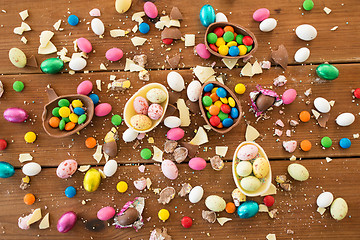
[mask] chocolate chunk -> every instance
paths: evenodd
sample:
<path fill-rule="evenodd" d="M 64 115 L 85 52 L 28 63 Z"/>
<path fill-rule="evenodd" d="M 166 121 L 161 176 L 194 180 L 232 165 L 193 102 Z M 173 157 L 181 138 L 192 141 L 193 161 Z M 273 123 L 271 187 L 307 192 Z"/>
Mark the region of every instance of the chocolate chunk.
<path fill-rule="evenodd" d="M 291 191 L 291 185 L 288 183 L 280 183 L 280 187 L 286 191 Z"/>
<path fill-rule="evenodd" d="M 181 96 L 181 93 L 179 92 L 170 91 L 169 94 L 169 104 L 173 104 L 174 105 Z"/>
<path fill-rule="evenodd" d="M 274 62 L 275 63 L 279 65 L 284 69 L 286 70 L 288 63 L 288 54 L 287 50 L 284 45 L 280 45 L 276 51 L 272 50 L 270 55 L 272 59 Z"/>
<path fill-rule="evenodd" d="M 270 96 L 259 93 L 255 101 L 255 103 L 257 107 L 260 111 L 265 111 L 272 106 L 275 102 L 275 97 Z"/>
<path fill-rule="evenodd" d="M 222 159 L 217 155 L 213 156 L 215 157 L 210 158 L 210 162 L 212 167 L 214 170 L 219 171 L 223 169 L 224 165 L 224 163 Z"/>
<path fill-rule="evenodd" d="M 196 156 L 198 153 L 199 146 L 198 145 L 194 145 L 187 142 L 180 142 L 180 145 L 184 147 L 188 150 L 188 156 L 191 158 L 196 157 Z"/>
<path fill-rule="evenodd" d="M 176 54 L 176 55 L 170 58 L 168 57 L 170 56 L 166 56 L 166 60 L 172 69 L 173 68 L 177 68 L 178 65 L 180 61 L 181 57 L 179 54 Z"/>
<path fill-rule="evenodd" d="M 27 60 L 26 66 L 37 68 L 38 66 L 36 57 L 32 55 L 33 56 L 30 56 Z"/>
<path fill-rule="evenodd" d="M 173 153 L 178 144 L 176 141 L 172 140 L 166 140 L 166 142 L 164 144 L 164 151 L 167 153 Z"/>
<path fill-rule="evenodd" d="M 174 28 L 166 28 L 162 31 L 161 36 L 162 41 L 163 39 L 167 39 L 168 38 L 176 40 L 177 39 L 181 39 L 182 35 L 182 34 L 178 28 L 172 27 Z"/>
<path fill-rule="evenodd" d="M 178 163 L 180 163 L 184 161 L 188 155 L 189 152 L 187 148 L 183 147 L 179 147 L 175 149 L 173 154 L 174 160 Z"/>
<path fill-rule="evenodd" d="M 330 114 L 331 113 L 321 113 L 318 119 L 317 120 L 320 126 L 321 127 L 325 128 L 326 126 L 327 121 L 329 120 Z"/>
<path fill-rule="evenodd" d="M 104 222 L 98 219 L 90 219 L 92 220 L 87 220 L 85 224 L 85 228 L 88 230 L 97 232 L 102 230 L 106 227 L 105 226 Z"/>
<path fill-rule="evenodd" d="M 184 197 L 188 194 L 189 194 L 192 188 L 192 186 L 188 183 L 184 183 L 182 186 L 182 187 L 178 194 L 180 197 Z"/>
<path fill-rule="evenodd" d="M 158 200 L 158 202 L 164 204 L 164 205 L 169 203 L 175 196 L 176 192 L 174 188 L 172 187 L 167 187 L 165 188 L 160 192 L 160 196 Z"/>
<path fill-rule="evenodd" d="M 142 67 L 146 67 L 145 66 L 147 62 L 147 56 L 144 54 L 140 54 L 142 55 L 136 55 L 133 57 L 133 61 L 137 64 Z"/>
<path fill-rule="evenodd" d="M 187 100 L 186 103 L 186 105 L 192 113 L 199 114 L 200 112 L 200 108 L 198 102 L 193 102 L 189 100 Z"/>
<path fill-rule="evenodd" d="M 111 142 L 104 143 L 103 146 L 103 152 L 107 154 L 108 156 L 112 158 L 116 157 L 118 152 L 117 147 L 117 145 L 115 141 L 111 141 Z"/>
<path fill-rule="evenodd" d="M 119 225 L 124 226 L 130 225 L 132 224 L 138 219 L 139 215 L 138 211 L 135 208 L 131 207 L 130 207 L 121 215 L 117 215 L 115 218 L 115 220 Z"/>
<path fill-rule="evenodd" d="M 163 120 L 167 118 L 165 117 L 172 116 L 175 114 L 175 113 L 177 109 L 174 105 L 170 104 L 169 104 L 166 111 L 162 121 L 165 121 Z"/>
<path fill-rule="evenodd" d="M 174 20 L 182 20 L 183 18 L 183 17 L 179 9 L 177 8 L 179 7 L 173 7 L 170 13 L 170 18 Z"/>
<path fill-rule="evenodd" d="M 210 211 L 202 210 L 202 218 L 210 223 L 214 223 L 216 220 L 216 213 L 212 211 Z"/>
<path fill-rule="evenodd" d="M 140 145 L 140 141 L 138 140 L 136 140 L 132 148 L 135 149 Z"/>

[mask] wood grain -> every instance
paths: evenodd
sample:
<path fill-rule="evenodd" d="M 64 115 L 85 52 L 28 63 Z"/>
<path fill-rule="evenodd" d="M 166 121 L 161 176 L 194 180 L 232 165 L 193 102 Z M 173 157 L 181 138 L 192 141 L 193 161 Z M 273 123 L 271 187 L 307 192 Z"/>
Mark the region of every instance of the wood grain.
<path fill-rule="evenodd" d="M 217 223 L 211 224 L 204 221 L 201 217 L 201 211 L 206 209 L 204 202 L 205 198 L 213 193 L 222 197 L 227 201 L 231 201 L 231 192 L 236 187 L 233 181 L 231 170 L 231 163 L 226 163 L 225 168 L 219 172 L 212 170 L 209 164 L 202 172 L 194 172 L 185 164 L 178 164 L 179 172 L 179 178 L 173 181 L 165 178 L 157 165 L 146 165 L 145 174 L 140 173 L 136 166 L 120 166 L 114 176 L 104 180 L 96 192 L 88 193 L 81 187 L 84 173 L 77 172 L 69 179 L 65 180 L 56 177 L 54 168 L 45 169 L 37 176 L 31 178 L 31 187 L 25 191 L 18 188 L 22 175 L 18 169 L 12 178 L 1 180 L 2 203 L 0 207 L 2 218 L 0 222 L 2 229 L 0 238 L 5 239 L 35 238 L 46 239 L 139 239 L 148 239 L 150 231 L 157 227 L 166 227 L 174 239 L 264 239 L 268 233 L 275 233 L 278 239 L 339 239 L 339 237 L 349 239 L 357 239 L 360 231 L 357 227 L 359 223 L 358 199 L 354 192 L 354 188 L 360 180 L 359 175 L 360 163 L 359 159 L 336 159 L 329 163 L 323 160 L 304 160 L 300 162 L 309 169 L 311 178 L 305 182 L 292 182 L 293 190 L 289 192 L 283 192 L 280 188 L 275 196 L 275 205 L 269 209 L 277 208 L 279 213 L 276 219 L 271 219 L 267 213 L 258 213 L 254 218 L 242 219 L 235 215 L 224 212 L 217 214 L 221 217 L 228 217 L 233 219 L 222 227 Z M 127 229 L 119 230 L 110 226 L 99 232 L 93 232 L 85 229 L 82 222 L 96 218 L 96 213 L 102 206 L 112 206 L 119 210 L 128 201 L 138 196 L 146 197 L 145 211 L 143 215 L 145 219 L 150 218 L 149 222 L 145 221 L 145 226 L 136 233 L 134 229 Z M 187 198 L 181 198 L 177 195 L 167 206 L 157 203 L 158 196 L 148 190 L 141 193 L 133 187 L 132 182 L 141 176 L 148 177 L 152 180 L 153 184 L 152 188 L 163 188 L 167 186 L 173 186 L 178 193 L 182 183 L 187 182 L 193 186 L 200 185 L 204 188 L 204 198 L 198 204 L 190 204 Z M 316 197 L 323 191 L 331 191 L 335 197 L 342 197 L 347 201 L 349 208 L 348 217 L 338 222 L 331 218 L 329 210 L 322 216 L 316 212 Z M 28 214 L 30 209 L 40 207 L 44 213 L 50 212 L 51 227 L 47 230 L 38 230 L 38 223 L 33 224 L 30 230 L 20 230 L 16 225 L 18 217 L 24 214 Z M 64 212 L 74 210 L 78 215 L 79 219 L 73 230 L 66 234 L 58 233 L 56 229 L 57 220 Z M 290 161 L 271 161 L 271 165 L 274 176 L 285 173 Z M 34 205 L 28 206 L 23 203 L 22 198 L 28 191 L 36 195 L 37 199 Z M 130 185 L 128 190 L 124 195 L 116 192 L 116 183 L 122 179 Z M 164 223 L 158 220 L 157 213 L 162 208 L 167 208 L 171 214 L 169 220 Z M 184 229 L 179 222 L 184 215 L 193 218 L 193 226 L 189 229 Z M 73 185 L 78 191 L 77 195 L 71 199 L 66 198 L 64 194 L 65 187 Z M 262 197 L 248 198 L 261 204 Z M 88 200 L 85 205 L 80 204 L 82 200 Z M 287 234 L 290 229 L 294 234 Z"/>
<path fill-rule="evenodd" d="M 115 12 L 114 1 L 91 1 L 91 4 L 85 4 L 81 1 L 68 1 L 62 0 L 49 2 L 37 0 L 33 1 L 22 1 L 18 3 L 8 0 L 3 0 L 1 8 L 7 10 L 7 13 L 0 13 L 0 22 L 3 26 L 0 31 L 0 73 L 8 74 L 41 72 L 33 68 L 18 69 L 11 64 L 7 57 L 9 49 L 13 47 L 18 47 L 24 51 L 27 56 L 35 55 L 39 62 L 57 55 L 37 55 L 40 32 L 46 30 L 54 30 L 52 25 L 61 18 L 64 31 L 56 33 L 52 40 L 59 50 L 65 47 L 69 50 L 69 56 L 73 51 L 73 41 L 80 37 L 88 38 L 92 43 L 95 53 L 89 54 L 89 60 L 86 70 L 98 71 L 100 63 L 109 64 L 108 69 L 114 70 L 123 69 L 126 57 L 131 57 L 136 54 L 145 53 L 149 58 L 148 68 L 155 69 L 169 68 L 166 62 L 167 54 L 171 57 L 180 52 L 183 58 L 179 67 L 184 68 L 192 67 L 198 64 L 210 64 L 216 60 L 218 66 L 223 66 L 220 60 L 215 57 L 205 60 L 193 55 L 193 47 L 184 48 L 184 42 L 179 40 L 170 46 L 171 50 L 167 51 L 168 46 L 163 46 L 160 37 L 160 32 L 151 23 L 151 31 L 146 35 L 130 33 L 129 37 L 115 38 L 110 37 L 109 31 L 116 28 L 127 29 L 132 29 L 136 23 L 131 21 L 132 14 L 143 10 L 143 0 L 134 0 L 131 8 L 124 16 Z M 276 49 L 280 44 L 284 44 L 288 50 L 290 63 L 294 63 L 293 54 L 301 47 L 309 46 L 311 53 L 308 63 L 335 62 L 360 62 L 359 54 L 360 48 L 356 41 L 359 37 L 359 27 L 355 24 L 360 21 L 360 17 L 355 9 L 359 6 L 357 0 L 319 2 L 315 4 L 314 9 L 308 12 L 301 9 L 301 2 L 295 0 L 279 2 L 273 1 L 265 3 L 260 0 L 255 0 L 250 4 L 240 4 L 236 1 L 224 0 L 226 1 L 210 1 L 216 11 L 225 13 L 230 21 L 239 24 L 252 31 L 256 36 L 259 42 L 259 48 L 254 56 L 260 60 L 267 59 L 270 53 L 270 49 Z M 173 6 L 177 6 L 184 15 L 181 30 L 182 34 L 196 34 L 196 44 L 203 42 L 204 34 L 206 29 L 200 24 L 199 17 L 200 8 L 209 1 L 200 0 L 196 2 L 189 0 L 180 1 L 155 1 L 160 13 L 164 10 L 168 15 Z M 252 20 L 252 13 L 261 6 L 270 9 L 272 17 L 278 20 L 278 27 L 272 33 L 263 33 L 259 30 L 258 23 Z M 92 19 L 88 13 L 94 7 L 100 8 L 102 14 L 101 19 L 106 27 L 105 38 L 99 39 L 89 28 L 88 22 Z M 310 42 L 302 41 L 296 37 L 294 30 L 297 26 L 305 23 L 312 24 L 319 31 L 316 39 Z M 29 40 L 25 46 L 20 40 L 21 36 L 13 34 L 13 29 L 21 25 L 21 19 L 17 13 L 28 8 L 30 16 L 26 21 L 33 30 L 23 34 Z M 112 47 L 118 47 L 124 50 L 125 56 L 119 63 L 109 63 L 105 58 L 105 52 Z M 148 41 L 142 46 L 135 48 L 129 39 L 134 36 L 146 37 Z M 67 18 L 71 13 L 78 16 L 81 21 L 79 25 L 74 27 L 67 24 Z M 327 16 L 322 9 L 326 6 L 333 10 Z M 339 26 L 337 31 L 329 31 L 333 26 Z M 154 51 L 149 51 L 151 47 Z"/>

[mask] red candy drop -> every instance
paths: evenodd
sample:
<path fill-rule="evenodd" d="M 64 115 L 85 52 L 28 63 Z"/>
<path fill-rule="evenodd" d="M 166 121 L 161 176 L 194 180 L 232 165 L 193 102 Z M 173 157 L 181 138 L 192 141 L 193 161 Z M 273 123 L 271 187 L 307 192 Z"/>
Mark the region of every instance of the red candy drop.
<path fill-rule="evenodd" d="M 216 126 L 218 126 L 221 122 L 220 118 L 217 116 L 212 116 L 209 121 L 210 121 L 210 124 L 215 127 Z"/>
<path fill-rule="evenodd" d="M 169 45 L 173 42 L 173 39 L 170 38 L 166 38 L 162 40 L 164 44 Z"/>
<path fill-rule="evenodd" d="M 216 27 L 218 28 L 215 28 L 213 32 L 218 36 L 216 37 L 222 37 L 224 33 L 224 30 L 220 27 Z"/>
<path fill-rule="evenodd" d="M 221 111 L 227 114 L 229 114 L 231 110 L 231 107 L 230 106 L 226 104 L 222 104 L 220 110 L 221 108 Z"/>
<path fill-rule="evenodd" d="M 181 223 L 184 228 L 190 228 L 192 226 L 192 222 L 193 222 L 191 218 L 186 216 L 182 218 Z"/>
<path fill-rule="evenodd" d="M 357 88 L 354 92 L 355 99 L 356 98 L 358 98 L 359 100 L 360 96 L 360 88 Z"/>
<path fill-rule="evenodd" d="M 217 46 L 213 44 L 210 44 L 209 46 L 213 51 L 217 52 L 218 50 Z"/>
<path fill-rule="evenodd" d="M 266 206 L 269 207 L 273 206 L 273 205 L 275 201 L 274 197 L 270 196 L 265 196 L 267 197 L 264 197 L 263 201 Z"/>
<path fill-rule="evenodd" d="M 249 36 L 244 36 L 243 40 L 242 40 L 244 44 L 244 45 L 249 46 L 251 46 L 253 43 L 253 39 Z"/>
<path fill-rule="evenodd" d="M 5 150 L 7 147 L 7 143 L 4 139 L 0 139 L 0 150 Z"/>

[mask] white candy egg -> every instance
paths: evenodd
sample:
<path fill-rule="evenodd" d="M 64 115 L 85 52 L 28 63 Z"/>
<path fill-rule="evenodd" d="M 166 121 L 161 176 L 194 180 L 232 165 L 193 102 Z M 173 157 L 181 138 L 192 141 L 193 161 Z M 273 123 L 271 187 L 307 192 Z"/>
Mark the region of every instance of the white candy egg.
<path fill-rule="evenodd" d="M 193 102 L 195 102 L 199 100 L 201 91 L 201 84 L 198 80 L 194 80 L 188 85 L 187 90 L 187 95 L 189 100 Z"/>
<path fill-rule="evenodd" d="M 336 119 L 336 123 L 340 126 L 348 126 L 352 124 L 355 120 L 355 118 L 354 114 L 350 113 L 343 113 L 339 115 Z"/>
<path fill-rule="evenodd" d="M 264 20 L 260 23 L 259 27 L 262 32 L 269 32 L 275 29 L 277 25 L 277 21 L 273 18 L 268 18 Z"/>
<path fill-rule="evenodd" d="M 189 196 L 189 201 L 192 203 L 196 203 L 200 201 L 202 199 L 204 192 L 203 188 L 201 186 L 197 186 L 195 187 L 190 191 Z"/>
<path fill-rule="evenodd" d="M 209 195 L 205 200 L 205 204 L 208 209 L 215 212 L 220 212 L 224 210 L 226 206 L 226 202 L 225 201 L 222 197 L 215 195 Z"/>
<path fill-rule="evenodd" d="M 180 126 L 181 124 L 181 119 L 175 116 L 170 116 L 164 119 L 164 125 L 169 128 L 175 128 Z"/>
<path fill-rule="evenodd" d="M 137 137 L 139 133 L 134 131 L 133 129 L 129 128 L 128 129 L 124 131 L 122 137 L 125 142 L 130 142 L 134 141 Z"/>
<path fill-rule="evenodd" d="M 104 166 L 104 174 L 108 177 L 110 177 L 114 175 L 117 170 L 117 168 L 118 166 L 116 161 L 114 160 L 109 160 Z"/>
<path fill-rule="evenodd" d="M 26 164 L 22 167 L 22 171 L 25 175 L 30 176 L 34 176 L 40 173 L 41 172 L 41 168 L 40 164 L 33 162 L 31 162 Z"/>
<path fill-rule="evenodd" d="M 325 208 L 331 205 L 333 201 L 334 198 L 332 193 L 330 192 L 324 192 L 320 194 L 317 199 L 317 205 L 320 207 Z"/>
<path fill-rule="evenodd" d="M 167 82 L 170 88 L 175 91 L 178 92 L 180 92 L 185 89 L 184 79 L 183 78 L 178 72 L 172 71 L 167 75 Z"/>
<path fill-rule="evenodd" d="M 296 35 L 302 40 L 306 41 L 310 41 L 316 38 L 317 34 L 317 30 L 311 25 L 307 24 L 301 24 L 303 25 L 299 25 L 296 29 Z"/>
<path fill-rule="evenodd" d="M 310 51 L 307 47 L 303 47 L 303 48 L 298 49 L 294 56 L 295 61 L 299 63 L 305 62 L 309 57 L 310 55 Z"/>
<path fill-rule="evenodd" d="M 228 22 L 228 20 L 225 14 L 221 12 L 220 12 L 216 14 L 216 22 Z"/>
<path fill-rule="evenodd" d="M 85 68 L 87 64 L 87 62 L 84 58 L 80 57 L 75 57 L 77 58 L 72 58 L 69 63 L 70 70 L 71 69 L 75 71 L 79 71 Z"/>
<path fill-rule="evenodd" d="M 346 202 L 343 198 L 336 198 L 333 202 L 330 208 L 330 212 L 332 217 L 336 220 L 342 220 L 347 214 L 348 210 L 348 206 Z"/>
<path fill-rule="evenodd" d="M 314 101 L 314 105 L 317 110 L 322 113 L 328 113 L 330 111 L 331 107 L 329 103 L 326 99 L 321 97 L 317 97 Z"/>
<path fill-rule="evenodd" d="M 237 174 L 242 177 L 245 177 L 251 174 L 252 172 L 252 167 L 253 169 L 251 162 L 249 161 L 242 161 L 237 165 L 236 170 Z"/>
<path fill-rule="evenodd" d="M 103 22 L 98 18 L 93 18 L 91 22 L 91 28 L 93 32 L 97 35 L 100 35 L 104 34 L 105 28 Z"/>

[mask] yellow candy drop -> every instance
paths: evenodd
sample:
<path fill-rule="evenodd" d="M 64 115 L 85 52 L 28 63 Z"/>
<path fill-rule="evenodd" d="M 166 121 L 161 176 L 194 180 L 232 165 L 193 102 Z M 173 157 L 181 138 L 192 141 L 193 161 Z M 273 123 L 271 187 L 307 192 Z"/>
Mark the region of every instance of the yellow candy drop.
<path fill-rule="evenodd" d="M 169 211 L 166 209 L 161 209 L 158 213 L 158 215 L 159 219 L 165 222 L 169 217 L 170 215 Z"/>
<path fill-rule="evenodd" d="M 228 102 L 230 106 L 231 107 L 235 107 L 236 103 L 234 99 L 231 97 L 228 98 Z"/>
<path fill-rule="evenodd" d="M 69 116 L 70 121 L 74 123 L 78 123 L 78 117 L 79 119 L 78 115 L 74 114 L 76 113 L 71 113 Z"/>
<path fill-rule="evenodd" d="M 220 101 L 225 104 L 229 103 L 228 102 L 228 99 L 226 98 L 220 98 Z"/>
<path fill-rule="evenodd" d="M 239 46 L 238 47 L 240 52 L 239 55 L 241 56 L 246 54 L 247 53 L 247 49 L 245 45 L 241 45 Z"/>
<path fill-rule="evenodd" d="M 239 85 L 238 83 L 235 87 L 235 92 L 238 94 L 243 94 L 246 90 L 246 88 L 244 84 L 239 83 Z"/>
<path fill-rule="evenodd" d="M 79 100 L 74 100 L 72 101 L 72 105 L 74 108 L 78 107 L 82 107 L 83 105 L 83 103 Z"/>
<path fill-rule="evenodd" d="M 218 38 L 215 44 L 218 48 L 219 47 L 226 44 L 226 43 L 222 37 Z"/>
<path fill-rule="evenodd" d="M 36 139 L 36 134 L 33 132 L 27 132 L 24 137 L 24 140 L 28 143 L 33 143 Z"/>
<path fill-rule="evenodd" d="M 227 43 L 227 45 L 230 49 L 231 46 L 237 46 L 237 42 L 235 41 L 229 41 L 231 42 Z"/>
<path fill-rule="evenodd" d="M 59 115 L 64 118 L 70 117 L 69 116 L 71 112 L 69 108 L 67 107 L 61 107 L 59 110 Z"/>
<path fill-rule="evenodd" d="M 126 192 L 128 188 L 128 184 L 124 181 L 120 181 L 120 183 L 119 181 L 116 187 L 117 191 L 121 193 L 125 193 Z"/>
<path fill-rule="evenodd" d="M 221 45 L 218 50 L 220 55 L 226 56 L 227 55 L 229 51 L 229 47 L 225 45 Z"/>

